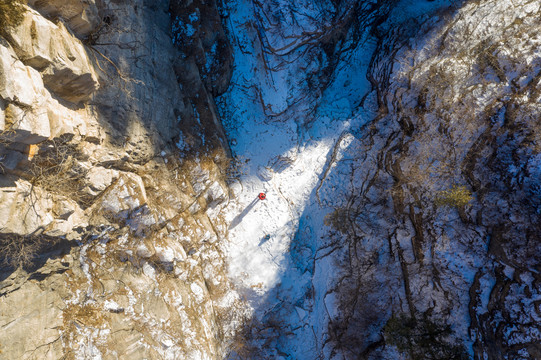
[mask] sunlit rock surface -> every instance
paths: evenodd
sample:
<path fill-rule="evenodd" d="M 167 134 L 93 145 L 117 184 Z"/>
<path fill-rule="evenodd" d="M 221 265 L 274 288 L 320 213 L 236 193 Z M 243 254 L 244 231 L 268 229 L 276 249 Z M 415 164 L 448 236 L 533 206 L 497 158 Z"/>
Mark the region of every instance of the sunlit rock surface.
<path fill-rule="evenodd" d="M 168 2 L 71 1 L 29 1 L 29 6 L 17 7 L 22 17 L 3 30 L 0 42 L 0 80 L 1 114 L 0 155 L 1 184 L 0 259 L 0 350 L 3 357 L 15 359 L 221 359 L 243 312 L 242 301 L 227 278 L 225 261 L 217 244 L 226 239 L 227 225 L 220 214 L 229 198 L 225 177 L 228 149 L 214 106 L 212 96 L 198 97 L 205 88 L 198 73 L 189 75 L 196 86 L 183 88 L 174 70 L 182 64 L 182 54 L 173 42 Z M 231 74 L 215 72 L 215 79 L 225 88 Z M 220 29 L 219 16 L 210 22 L 214 29 Z"/>
<path fill-rule="evenodd" d="M 364 1 L 205 1 L 31 0 L 26 6 L 14 2 L 0 34 L 0 352 L 7 359 L 488 359 L 540 359 L 540 189 L 540 2 L 523 0 L 449 1 L 378 0 Z"/>

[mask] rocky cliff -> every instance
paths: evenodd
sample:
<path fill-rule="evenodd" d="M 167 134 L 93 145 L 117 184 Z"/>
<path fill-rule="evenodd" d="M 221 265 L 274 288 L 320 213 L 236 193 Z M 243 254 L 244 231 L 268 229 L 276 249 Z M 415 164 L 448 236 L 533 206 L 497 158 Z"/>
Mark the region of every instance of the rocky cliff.
<path fill-rule="evenodd" d="M 242 186 L 266 186 L 273 204 L 245 217 L 263 227 L 265 233 L 245 221 L 229 234 L 240 243 L 245 236 L 273 236 L 254 247 L 245 241 L 241 247 L 260 257 L 264 265 L 242 264 L 246 257 L 232 256 L 237 271 L 248 273 L 237 280 L 264 295 L 267 302 L 252 301 L 257 312 L 245 335 L 252 347 L 239 355 L 254 359 L 538 359 L 540 355 L 540 293 L 539 100 L 539 10 L 539 1 L 299 1 L 291 5 L 279 0 L 251 2 L 229 1 L 229 29 L 240 75 L 234 74 L 230 90 L 220 100 L 225 109 L 228 133 L 239 142 L 231 149 L 258 162 Z M 264 134 L 255 141 L 247 140 L 249 126 Z M 241 104 L 238 99 L 255 99 L 249 105 Z M 262 275 L 273 268 L 275 277 Z"/>
<path fill-rule="evenodd" d="M 348 203 L 339 207 L 333 221 L 347 238 L 348 250 L 343 254 L 350 262 L 340 288 L 340 310 L 331 325 L 333 343 L 347 353 L 362 352 L 369 358 L 394 357 L 383 344 L 394 345 L 412 358 L 536 359 L 541 356 L 538 300 L 540 295 L 538 267 L 540 263 L 539 192 L 539 86 L 541 63 L 538 54 L 539 2 L 480 1 L 471 2 L 393 27 L 389 22 L 377 28 L 381 52 L 373 61 L 369 75 L 378 107 L 377 119 L 365 127 L 362 137 L 347 151 L 357 154 L 352 176 L 358 179 L 352 187 Z M 354 335 L 360 332 L 369 332 L 374 335 L 361 340 Z"/>
<path fill-rule="evenodd" d="M 0 234 L 2 266 L 0 276 L 0 350 L 3 358 L 16 359 L 102 358 L 133 359 L 153 358 L 186 359 L 219 359 L 229 330 L 220 326 L 239 302 L 228 282 L 222 256 L 215 245 L 224 239 L 227 229 L 219 213 L 228 201 L 228 190 L 224 181 L 229 152 L 212 97 L 227 86 L 231 70 L 227 62 L 227 42 L 221 37 L 223 51 L 212 48 L 211 34 L 220 34 L 221 26 L 215 5 L 191 4 L 204 10 L 199 16 L 206 20 L 193 25 L 189 50 L 172 42 L 179 34 L 171 29 L 179 5 L 165 1 L 33 1 L 26 5 L 21 1 L 5 1 L 0 4 L 1 33 L 0 42 L 1 217 Z M 204 61 L 220 55 L 219 68 L 205 67 Z"/>
<path fill-rule="evenodd" d="M 394 1 L 178 0 L 0 0 L 0 355 L 10 359 L 541 359 L 540 192 L 541 5 L 533 0 L 476 0 Z M 268 193 L 265 202 L 254 198 L 260 190 Z"/>

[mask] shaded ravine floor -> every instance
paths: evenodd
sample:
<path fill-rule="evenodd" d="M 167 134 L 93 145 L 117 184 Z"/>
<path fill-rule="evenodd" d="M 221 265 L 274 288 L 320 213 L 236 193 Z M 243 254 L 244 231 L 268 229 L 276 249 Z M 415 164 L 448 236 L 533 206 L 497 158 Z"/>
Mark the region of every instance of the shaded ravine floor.
<path fill-rule="evenodd" d="M 253 309 L 255 318 L 262 319 L 276 307 L 284 303 L 294 304 L 289 318 L 281 319 L 288 329 L 304 328 L 303 335 L 289 341 L 290 349 L 281 349 L 299 358 L 311 359 L 323 355 L 316 353 L 321 347 L 322 332 L 326 330 L 326 312 L 332 311 L 332 301 L 320 297 L 317 302 L 304 303 L 308 289 L 316 287 L 318 292 L 325 294 L 333 275 L 333 263 L 330 257 L 323 261 L 325 251 L 318 248 L 318 240 L 328 233 L 323 219 L 333 210 L 327 205 L 333 193 L 319 194 L 323 183 L 330 188 L 343 186 L 339 182 L 327 184 L 329 172 L 336 171 L 336 157 L 354 138 L 352 134 L 375 116 L 375 96 L 366 77 L 371 57 L 376 46 L 375 42 L 367 33 L 362 42 L 349 54 L 347 63 L 340 63 L 329 86 L 313 101 L 302 94 L 310 89 L 301 87 L 289 87 L 291 82 L 297 81 L 294 65 L 269 73 L 259 70 L 264 68 L 257 46 L 250 42 L 258 35 L 234 32 L 252 20 L 251 5 L 239 0 L 231 4 L 229 14 L 232 33 L 237 37 L 233 43 L 236 67 L 230 89 L 218 101 L 233 153 L 246 161 L 245 174 L 232 185 L 234 196 L 227 210 L 227 220 L 231 221 L 227 248 L 230 276 L 239 286 Z M 268 194 L 265 201 L 253 201 L 261 190 Z M 267 111 L 272 108 L 286 109 L 278 115 L 269 115 Z M 344 181 L 347 176 L 337 176 L 333 181 Z M 316 269 L 314 262 L 318 255 L 320 263 Z M 309 63 L 313 60 L 300 60 Z"/>

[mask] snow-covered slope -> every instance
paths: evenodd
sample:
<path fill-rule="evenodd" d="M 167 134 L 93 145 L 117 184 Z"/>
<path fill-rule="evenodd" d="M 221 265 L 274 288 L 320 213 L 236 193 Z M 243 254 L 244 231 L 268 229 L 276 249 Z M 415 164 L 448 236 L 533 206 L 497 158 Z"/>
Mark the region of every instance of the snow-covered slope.
<path fill-rule="evenodd" d="M 411 349 L 403 343 L 415 333 L 429 333 L 434 358 L 492 357 L 534 358 L 539 331 L 533 308 L 526 306 L 499 321 L 503 310 L 522 299 L 528 303 L 538 302 L 535 267 L 539 264 L 532 241 L 540 236 L 537 229 L 509 240 L 524 251 L 520 261 L 491 248 L 501 226 L 526 226 L 539 220 L 515 197 L 483 191 L 498 169 L 481 165 L 482 158 L 472 165 L 471 153 L 493 150 L 494 143 L 479 144 L 488 131 L 500 131 L 494 125 L 510 98 L 533 97 L 533 102 L 520 104 L 537 115 L 531 87 L 537 85 L 539 55 L 536 49 L 539 2 L 513 1 L 453 2 L 449 1 L 347 2 L 230 1 L 224 11 L 235 60 L 231 87 L 217 102 L 241 176 L 231 181 L 235 199 L 228 207 L 230 276 L 240 285 L 255 314 L 245 334 L 249 347 L 239 348 L 230 357 L 301 359 L 356 358 L 402 358 L 402 352 L 416 357 L 424 348 Z M 434 206 L 445 190 L 464 183 L 475 195 L 466 207 L 451 208 Z M 491 201 L 503 201 L 516 218 L 508 220 L 501 211 L 497 221 L 483 220 L 481 213 L 494 211 Z M 535 150 L 522 159 L 529 167 L 527 181 L 538 179 Z M 518 286 L 513 295 L 497 300 L 493 292 L 507 286 Z M 502 277 L 515 271 L 523 275 L 523 279 Z M 486 326 L 490 323 L 504 326 L 495 333 Z M 535 121 L 523 120 L 535 135 Z M 259 192 L 267 193 L 267 200 L 256 200 Z M 532 315 L 533 326 L 523 319 Z M 517 141 L 509 150 L 521 148 Z"/>

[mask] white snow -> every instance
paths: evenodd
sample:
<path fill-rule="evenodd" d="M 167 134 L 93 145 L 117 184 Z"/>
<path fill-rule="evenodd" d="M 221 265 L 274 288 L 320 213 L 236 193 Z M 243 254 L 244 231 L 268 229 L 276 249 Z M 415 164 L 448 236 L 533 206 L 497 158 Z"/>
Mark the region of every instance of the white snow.
<path fill-rule="evenodd" d="M 349 63 L 341 67 L 333 85 L 321 95 L 324 99 L 317 104 L 319 113 L 314 120 L 309 113 L 314 106 L 307 98 L 306 77 L 312 72 L 317 72 L 326 62 L 310 56 L 301 57 L 294 51 L 289 55 L 276 56 L 262 53 L 256 29 L 240 32 L 234 29 L 245 28 L 254 18 L 251 2 L 240 0 L 231 2 L 230 11 L 231 30 L 237 40 L 235 51 L 235 70 L 229 91 L 218 100 L 233 152 L 247 161 L 248 175 L 241 177 L 241 190 L 227 210 L 227 220 L 231 221 L 229 236 L 230 275 L 240 283 L 261 296 L 279 283 L 288 264 L 288 251 L 298 229 L 299 220 L 305 208 L 314 202 L 312 191 L 317 187 L 333 147 L 342 133 L 367 119 L 358 117 L 349 121 L 355 107 L 370 87 L 364 76 L 373 48 L 355 51 Z M 301 36 L 301 31 L 320 31 L 320 26 L 326 22 L 310 2 L 306 2 L 303 14 L 287 13 L 288 4 L 278 10 L 284 18 L 284 23 L 278 24 L 266 33 L 271 44 L 266 44 L 283 54 L 301 40 L 290 40 Z M 261 191 L 267 194 L 266 200 L 258 200 L 257 196 Z M 297 61 L 286 66 L 282 66 L 293 58 Z M 321 19 L 321 23 L 314 23 L 311 19 Z M 276 70 L 265 71 L 265 66 Z M 344 83 L 350 87 L 345 92 Z"/>
<path fill-rule="evenodd" d="M 117 311 L 123 308 L 119 305 L 119 304 L 112 300 L 106 300 L 104 303 L 104 307 L 106 310 L 113 311 Z"/>
<path fill-rule="evenodd" d="M 325 88 L 317 84 L 308 84 L 310 79 L 329 63 L 325 53 L 300 43 L 309 44 L 332 26 L 330 15 L 337 11 L 329 1 L 316 5 L 308 0 L 294 3 L 276 1 L 271 5 L 243 0 L 234 0 L 227 3 L 228 22 L 234 51 L 235 67 L 230 87 L 217 103 L 234 155 L 246 161 L 246 172 L 232 188 L 236 196 L 226 208 L 225 217 L 231 223 L 226 250 L 230 266 L 228 275 L 244 290 L 244 294 L 256 311 L 256 316 L 261 316 L 284 298 L 303 300 L 308 289 L 313 286 L 318 293 L 310 312 L 298 305 L 288 321 L 292 328 L 298 328 L 298 342 L 289 349 L 307 359 L 325 330 L 327 320 L 323 314 L 336 313 L 334 296 L 323 297 L 331 282 L 336 267 L 330 257 L 322 257 L 315 263 L 319 240 L 326 235 L 327 229 L 323 224 L 325 216 L 334 209 L 325 206 L 331 199 L 320 198 L 319 189 L 343 187 L 342 181 L 348 181 L 346 175 L 327 178 L 330 169 L 342 160 L 342 152 L 356 140 L 352 133 L 374 117 L 378 106 L 365 74 L 377 42 L 367 33 L 337 66 L 331 83 Z M 395 11 L 395 21 L 403 21 L 404 17 L 419 17 L 438 7 L 448 5 L 449 1 L 422 2 L 403 0 Z M 266 200 L 256 199 L 259 192 L 266 192 Z M 271 23 L 272 16 L 279 20 Z M 273 290 L 281 295 L 277 299 Z"/>
<path fill-rule="evenodd" d="M 205 298 L 204 291 L 202 287 L 195 283 L 191 283 L 190 286 L 190 288 L 192 292 L 197 303 L 201 303 L 203 302 Z"/>

